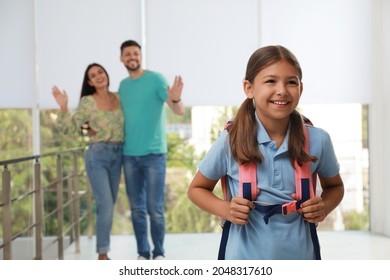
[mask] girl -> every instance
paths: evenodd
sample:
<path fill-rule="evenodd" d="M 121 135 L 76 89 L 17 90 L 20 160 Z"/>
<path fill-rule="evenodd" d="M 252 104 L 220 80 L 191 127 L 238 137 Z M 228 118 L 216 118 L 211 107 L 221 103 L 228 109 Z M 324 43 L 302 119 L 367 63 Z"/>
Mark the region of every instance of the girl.
<path fill-rule="evenodd" d="M 188 195 L 192 202 L 205 211 L 223 218 L 231 223 L 225 254 L 225 259 L 315 259 L 315 254 L 309 224 L 321 222 L 341 202 L 344 192 L 343 182 L 339 174 L 339 167 L 328 132 L 308 125 L 309 154 L 304 151 L 305 138 L 302 117 L 296 109 L 303 90 L 301 68 L 295 56 L 287 49 L 281 46 L 268 46 L 256 50 L 249 59 L 243 86 L 247 98 L 240 107 L 235 119 L 219 137 L 199 164 L 199 169 L 190 185 Z M 270 217 L 268 225 L 263 218 L 265 214 L 256 210 L 256 205 L 278 205 L 293 201 L 296 197 L 294 162 L 302 163 L 310 162 L 311 174 L 318 173 L 322 189 L 321 196 L 311 198 L 300 205 L 300 212 L 294 212 L 288 215 L 277 214 Z M 237 196 L 239 178 L 238 164 L 257 163 L 257 198 L 253 201 Z M 231 201 L 222 200 L 212 193 L 217 181 L 226 175 L 232 197 Z"/>
<path fill-rule="evenodd" d="M 110 248 L 110 235 L 113 219 L 114 204 L 118 193 L 122 164 L 123 127 L 124 119 L 118 95 L 109 91 L 109 77 L 105 69 L 99 64 L 94 63 L 89 65 L 85 71 L 81 94 L 80 103 L 75 112 L 71 115 L 68 111 L 68 97 L 65 91 L 62 92 L 57 86 L 53 86 L 52 93 L 56 101 L 60 107 L 59 122 L 64 133 L 75 132 L 86 126 L 94 133 L 89 133 L 90 141 L 85 157 L 86 168 L 96 205 L 96 236 L 98 259 L 103 260 L 109 259 L 107 254 Z"/>

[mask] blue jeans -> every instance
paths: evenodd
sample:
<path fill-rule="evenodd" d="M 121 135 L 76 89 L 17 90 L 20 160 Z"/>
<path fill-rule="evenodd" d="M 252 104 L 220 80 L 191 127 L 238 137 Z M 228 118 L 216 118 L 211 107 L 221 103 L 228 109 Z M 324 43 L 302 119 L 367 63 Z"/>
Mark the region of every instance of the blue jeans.
<path fill-rule="evenodd" d="M 91 143 L 88 147 L 85 157 L 86 168 L 96 205 L 96 249 L 98 254 L 106 254 L 110 248 L 110 234 L 113 221 L 114 205 L 118 194 L 122 165 L 122 143 L 99 142 L 95 143 Z"/>
<path fill-rule="evenodd" d="M 153 257 L 160 255 L 164 256 L 164 250 L 163 245 L 165 234 L 164 199 L 165 185 L 166 159 L 166 154 L 151 154 L 144 156 L 124 156 L 123 160 L 124 166 L 124 171 L 126 186 L 126 190 L 129 200 L 131 211 L 131 217 L 134 231 L 137 243 L 138 254 L 148 259 L 150 258 L 150 247 L 148 239 L 148 230 L 147 217 L 149 215 L 151 236 L 153 242 L 154 248 L 152 252 Z"/>

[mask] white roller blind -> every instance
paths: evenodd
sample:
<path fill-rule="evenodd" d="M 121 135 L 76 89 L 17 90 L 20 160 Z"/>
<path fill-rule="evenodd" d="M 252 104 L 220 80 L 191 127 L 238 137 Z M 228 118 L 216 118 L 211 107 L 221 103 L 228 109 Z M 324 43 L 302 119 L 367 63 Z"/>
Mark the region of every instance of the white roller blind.
<path fill-rule="evenodd" d="M 51 94 L 51 85 L 56 84 L 70 93 L 70 107 L 78 105 L 82 78 L 87 64 L 94 62 L 100 63 L 110 72 L 111 90 L 116 91 L 120 80 L 128 74 L 119 60 L 119 45 L 126 39 L 134 39 L 146 43 L 143 52 L 147 59 L 145 67 L 163 73 L 171 83 L 175 74 L 183 75 L 185 85 L 183 99 L 186 105 L 223 105 L 240 104 L 244 98 L 242 83 L 248 58 L 258 46 L 270 44 L 283 44 L 296 54 L 302 65 L 304 76 L 304 89 L 302 103 L 369 103 L 371 99 L 371 2 L 367 0 L 271 0 L 248 0 L 244 1 L 230 0 L 145 0 L 146 33 L 142 34 L 141 21 L 141 0 L 35 0 L 0 0 L 0 81 L 3 87 L 0 93 L 0 108 L 30 108 L 35 105 L 34 93 L 38 95 L 38 107 L 43 108 L 57 108 Z"/>
<path fill-rule="evenodd" d="M 1 87 L 0 94 L 0 108 L 31 108 L 34 103 L 35 77 L 34 60 L 34 23 L 33 25 L 34 16 L 33 1 L 29 0 L 0 0 L 0 83 Z"/>
<path fill-rule="evenodd" d="M 303 69 L 303 78 L 304 90 L 301 102 L 306 103 L 369 103 L 371 99 L 371 46 L 372 42 L 371 33 L 371 0 L 328 0 L 324 1 L 300 0 L 291 1 L 287 0 L 262 0 L 261 19 L 261 44 L 281 44 L 292 50 L 298 58 Z"/>
<path fill-rule="evenodd" d="M 38 58 L 39 70 L 39 92 L 41 108 L 57 108 L 51 93 L 51 88 L 54 83 L 66 90 L 70 96 L 70 108 L 78 105 L 84 72 L 88 64 L 95 62 L 105 67 L 110 77 L 110 87 L 111 91 L 117 91 L 121 79 L 127 76 L 127 72 L 119 60 L 121 43 L 130 38 L 141 38 L 141 12 L 139 0 L 117 0 L 113 1 L 99 0 L 41 0 L 36 1 Z"/>
<path fill-rule="evenodd" d="M 183 76 L 184 82 L 183 100 L 186 105 L 217 105 L 240 104 L 245 97 L 241 84 L 245 74 L 245 67 L 250 54 L 257 47 L 258 37 L 258 28 L 257 19 L 258 9 L 257 0 L 238 1 L 234 0 L 201 0 L 193 1 L 171 0 L 148 0 L 146 8 L 146 34 L 147 68 L 162 72 L 172 84 L 174 76 L 179 74 Z"/>

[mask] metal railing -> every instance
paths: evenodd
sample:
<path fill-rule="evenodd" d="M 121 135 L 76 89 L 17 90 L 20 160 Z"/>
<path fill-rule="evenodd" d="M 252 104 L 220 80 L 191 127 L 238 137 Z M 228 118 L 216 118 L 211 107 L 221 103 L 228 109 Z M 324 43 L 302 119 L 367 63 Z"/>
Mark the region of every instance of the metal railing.
<path fill-rule="evenodd" d="M 2 226 L 2 244 L 0 238 L 0 252 L 5 260 L 13 259 L 13 245 L 27 236 L 29 243 L 35 243 L 32 259 L 41 260 L 46 250 L 56 250 L 55 258 L 64 260 L 65 236 L 68 244 L 75 242 L 76 253 L 80 253 L 80 233 L 82 229 L 92 239 L 92 197 L 88 180 L 84 169 L 81 168 L 84 154 L 84 148 L 74 148 L 65 151 L 15 159 L 0 161 L 0 165 L 3 169 L 2 174 L 2 182 L 0 208 L 0 218 Z M 24 182 L 29 186 L 20 193 L 20 186 L 16 186 L 16 181 L 20 183 L 20 173 L 23 173 Z M 30 167 L 17 168 L 21 164 L 26 164 Z M 32 175 L 26 175 L 26 169 L 30 169 Z M 24 216 L 19 213 L 23 204 Z M 16 230 L 12 228 L 18 222 L 19 226 Z M 50 233 L 46 237 L 45 230 Z M 29 258 L 23 255 L 23 259 Z M 14 170 L 16 175 L 12 174 Z M 42 185 L 44 180 L 46 184 Z"/>

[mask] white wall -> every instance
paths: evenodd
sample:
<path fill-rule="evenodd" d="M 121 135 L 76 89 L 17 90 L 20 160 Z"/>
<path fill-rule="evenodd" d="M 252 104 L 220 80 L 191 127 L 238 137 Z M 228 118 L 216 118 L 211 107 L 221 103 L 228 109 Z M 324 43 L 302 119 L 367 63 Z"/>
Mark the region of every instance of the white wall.
<path fill-rule="evenodd" d="M 389 175 L 390 165 L 389 161 L 390 157 L 390 132 L 389 128 L 390 118 L 390 86 L 388 82 L 390 75 L 390 1 L 382 0 L 375 0 L 373 7 L 373 40 L 374 44 L 373 55 L 373 65 L 372 70 L 374 79 L 372 84 L 373 100 L 370 109 L 369 121 L 370 139 L 369 145 L 370 151 L 370 199 L 371 211 L 370 215 L 371 225 L 371 229 L 373 232 L 390 236 L 390 184 Z"/>

